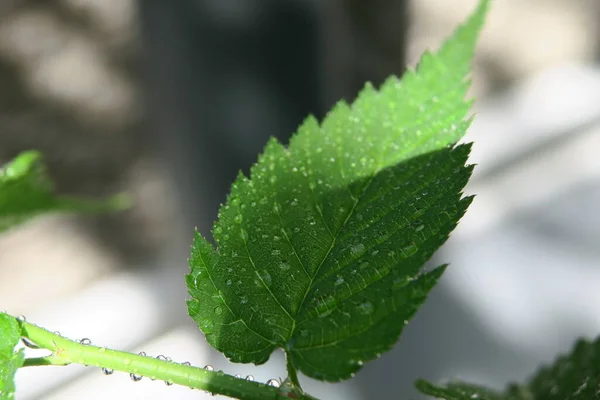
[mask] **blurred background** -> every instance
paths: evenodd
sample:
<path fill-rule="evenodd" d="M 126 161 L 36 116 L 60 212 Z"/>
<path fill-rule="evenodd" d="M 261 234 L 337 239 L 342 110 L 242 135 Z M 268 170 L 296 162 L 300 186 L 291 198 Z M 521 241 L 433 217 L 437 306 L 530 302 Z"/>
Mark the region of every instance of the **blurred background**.
<path fill-rule="evenodd" d="M 401 74 L 427 48 L 435 49 L 474 8 L 476 0 L 176 0 L 1 0 L 0 5 L 0 164 L 26 149 L 42 150 L 59 193 L 99 197 L 125 190 L 135 196 L 136 206 L 127 212 L 97 216 L 52 215 L 38 219 L 0 236 L 0 308 L 75 339 L 87 337 L 95 344 L 170 356 L 176 361 L 213 365 L 228 373 L 253 374 L 259 381 L 285 376 L 283 357 L 279 352 L 263 367 L 231 364 L 205 344 L 202 334 L 187 315 L 184 276 L 194 227 L 207 234 L 238 170 L 246 171 L 271 135 L 285 142 L 308 113 L 321 117 L 340 97 L 351 101 L 367 80 L 379 85 L 389 74 Z M 478 196 L 454 235 L 431 262 L 451 262 L 451 267 L 392 351 L 365 366 L 353 381 L 327 385 L 302 378 L 308 391 L 325 399 L 422 399 L 411 386 L 419 376 L 435 381 L 457 377 L 500 388 L 511 380 L 523 380 L 559 352 L 568 351 L 575 337 L 600 334 L 600 119 L 600 3 L 596 0 L 495 0 L 477 50 L 472 87 L 477 118 L 466 139 L 475 141 L 472 162 L 479 164 L 467 191 Z M 18 371 L 17 380 L 19 399 L 124 399 L 213 398 L 206 394 L 145 379 L 134 384 L 126 374 L 103 375 L 99 369 L 71 366 Z"/>

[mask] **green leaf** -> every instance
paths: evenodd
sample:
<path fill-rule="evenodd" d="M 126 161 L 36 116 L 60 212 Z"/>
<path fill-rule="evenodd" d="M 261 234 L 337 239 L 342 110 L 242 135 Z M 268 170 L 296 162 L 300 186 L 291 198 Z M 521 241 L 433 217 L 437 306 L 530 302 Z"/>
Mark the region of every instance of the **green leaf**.
<path fill-rule="evenodd" d="M 469 84 L 466 79 L 487 4 L 484 0 L 474 15 L 435 55 L 424 54 L 417 71 L 408 71 L 401 80 L 391 76 L 378 91 L 368 84 L 351 106 L 340 101 L 319 125 L 312 116 L 305 120 L 286 148 L 272 138 L 247 179 L 240 173 L 212 231 L 218 248 L 196 233 L 192 251 L 187 285 L 191 298 L 188 302 L 189 313 L 205 334 L 208 342 L 234 362 L 264 363 L 277 347 L 286 350 L 289 366 L 317 379 L 333 381 L 350 378 L 367 361 L 392 348 L 402 330 L 442 274 L 444 266 L 425 273 L 421 267 L 448 237 L 472 199 L 461 195 L 473 168 L 465 166 L 470 145 L 454 146 L 467 130 L 470 104 L 464 100 Z"/>
<path fill-rule="evenodd" d="M 475 399 L 486 400 L 502 400 L 505 398 L 500 394 L 489 389 L 474 385 L 455 382 L 450 383 L 444 387 L 435 385 L 423 380 L 418 380 L 415 384 L 418 390 L 427 395 L 442 399 L 453 400 L 471 400 Z"/>
<path fill-rule="evenodd" d="M 478 386 L 456 382 L 443 386 L 437 386 L 422 380 L 416 383 L 417 388 L 423 393 L 437 398 L 451 400 L 473 399 L 500 400 L 587 400 L 600 398 L 600 337 L 592 342 L 584 340 L 579 340 L 569 355 L 558 357 L 553 365 L 542 368 L 526 384 L 511 384 L 502 394 Z"/>
<path fill-rule="evenodd" d="M 22 349 L 16 352 L 14 350 L 20 339 L 20 328 L 18 323 L 15 318 L 4 313 L 0 313 L 0 400 L 12 399 L 15 391 L 14 378 L 17 369 L 23 365 L 24 359 L 24 355 Z"/>
<path fill-rule="evenodd" d="M 101 201 L 83 200 L 65 197 L 59 197 L 54 194 L 52 184 L 46 175 L 41 160 L 41 155 L 35 151 L 28 151 L 19 155 L 11 162 L 0 169 L 0 232 L 25 221 L 39 214 L 58 211 L 98 212 L 125 208 L 128 207 L 128 200 L 121 194 L 110 199 Z"/>

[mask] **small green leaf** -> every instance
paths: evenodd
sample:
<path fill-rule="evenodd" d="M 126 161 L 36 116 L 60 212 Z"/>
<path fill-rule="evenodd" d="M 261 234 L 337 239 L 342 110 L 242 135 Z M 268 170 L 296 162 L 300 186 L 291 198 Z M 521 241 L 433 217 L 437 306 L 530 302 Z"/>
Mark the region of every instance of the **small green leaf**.
<path fill-rule="evenodd" d="M 12 399 L 15 391 L 14 378 L 17 369 L 23 365 L 24 359 L 24 355 L 22 349 L 16 352 L 14 350 L 20 339 L 20 330 L 18 322 L 12 317 L 4 313 L 0 313 L 0 400 Z"/>
<path fill-rule="evenodd" d="M 65 197 L 58 197 L 54 194 L 52 184 L 46 175 L 41 160 L 41 155 L 35 151 L 28 151 L 19 155 L 11 162 L 0 169 L 0 232 L 25 221 L 39 214 L 58 211 L 98 212 L 111 210 L 127 208 L 130 202 L 122 194 L 104 201 L 83 200 Z"/>
<path fill-rule="evenodd" d="M 464 100 L 469 85 L 467 79 L 477 37 L 488 1 L 483 1 L 474 15 L 435 55 L 425 54 L 417 70 L 407 72 L 401 80 L 391 76 L 378 91 L 368 84 L 351 106 L 340 101 L 320 125 L 311 116 L 302 124 L 287 148 L 272 138 L 247 178 L 240 173 L 212 231 L 217 249 L 197 233 L 193 245 L 187 284 L 192 299 L 188 302 L 189 313 L 205 334 L 208 342 L 234 362 L 264 363 L 277 347 L 286 350 L 290 367 L 316 379 L 335 381 L 349 378 L 367 361 L 390 349 L 444 270 L 444 266 L 424 273 L 422 266 L 450 234 L 472 200 L 461 196 L 473 168 L 465 165 L 471 146 L 455 146 L 469 125 L 469 103 Z"/>
<path fill-rule="evenodd" d="M 497 400 L 587 400 L 600 398 L 600 337 L 592 342 L 584 340 L 579 340 L 569 355 L 559 357 L 552 366 L 545 367 L 539 370 L 536 375 L 525 384 L 511 384 L 502 394 L 478 386 L 456 382 L 443 386 L 437 386 L 422 380 L 416 382 L 416 386 L 422 393 L 446 400 L 478 399 Z"/>

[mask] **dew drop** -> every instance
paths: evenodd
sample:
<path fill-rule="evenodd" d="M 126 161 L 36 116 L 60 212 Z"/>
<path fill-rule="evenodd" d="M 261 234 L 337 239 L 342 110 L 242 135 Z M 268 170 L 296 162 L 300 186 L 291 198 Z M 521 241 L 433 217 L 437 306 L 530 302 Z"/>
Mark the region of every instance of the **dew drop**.
<path fill-rule="evenodd" d="M 245 379 L 248 381 L 254 381 L 254 379 L 255 379 L 253 375 L 247 375 Z"/>
<path fill-rule="evenodd" d="M 213 233 L 214 231 L 214 234 L 218 235 L 222 233 L 222 228 L 220 226 L 216 226 L 218 227 L 215 227 Z"/>
<path fill-rule="evenodd" d="M 234 222 L 238 224 L 240 224 L 242 222 L 243 218 L 241 214 L 236 214 L 234 217 Z"/>
<path fill-rule="evenodd" d="M 246 304 L 248 303 L 248 299 L 247 296 L 242 296 L 240 299 L 240 304 Z"/>
<path fill-rule="evenodd" d="M 212 365 L 208 364 L 204 366 L 204 369 L 208 371 L 214 371 L 214 367 Z"/>
<path fill-rule="evenodd" d="M 259 274 L 265 286 L 270 287 L 272 283 L 272 278 L 268 271 L 264 270 L 262 270 Z"/>
<path fill-rule="evenodd" d="M 379 252 L 379 250 L 374 250 L 371 254 L 372 256 L 376 256 Z"/>
<path fill-rule="evenodd" d="M 135 382 L 138 382 L 142 380 L 142 376 L 134 373 L 131 373 L 130 376 L 131 380 Z"/>
<path fill-rule="evenodd" d="M 250 203 L 251 207 L 256 207 L 256 203 L 257 202 L 253 201 Z"/>
<path fill-rule="evenodd" d="M 280 264 L 280 268 L 282 271 L 286 271 L 290 269 L 291 267 L 291 265 L 289 263 L 285 262 L 281 262 Z"/>
<path fill-rule="evenodd" d="M 170 380 L 166 381 L 163 382 L 168 386 L 174 385 L 173 384 L 174 382 Z"/>
<path fill-rule="evenodd" d="M 78 342 L 82 345 L 91 345 L 92 343 L 90 339 L 88 338 L 83 338 Z"/>
<path fill-rule="evenodd" d="M 123 360 L 123 364 L 127 366 L 128 365 L 130 365 L 132 361 L 130 360 L 132 359 L 127 358 Z"/>
<path fill-rule="evenodd" d="M 280 383 L 279 380 L 275 379 L 270 379 L 265 383 L 269 386 L 276 387 L 276 388 L 280 387 Z"/>
<path fill-rule="evenodd" d="M 102 372 L 103 374 L 109 376 L 107 375 L 111 375 L 115 372 L 114 371 L 113 369 L 104 367 L 103 369 L 102 367 Z"/>
<path fill-rule="evenodd" d="M 416 253 L 417 253 L 418 249 L 418 247 L 413 243 L 403 248 L 403 250 L 402 250 L 406 257 L 411 256 Z"/>
<path fill-rule="evenodd" d="M 191 366 L 191 362 L 187 361 L 185 362 L 183 362 L 182 365 L 187 366 Z"/>
<path fill-rule="evenodd" d="M 280 241 L 281 239 L 281 237 L 276 235 L 274 237 L 273 235 L 273 240 L 276 241 Z"/>
<path fill-rule="evenodd" d="M 22 322 L 26 322 L 26 317 L 23 315 L 19 315 L 17 318 L 18 321 Z"/>
<path fill-rule="evenodd" d="M 360 243 L 350 247 L 350 252 L 352 256 L 355 256 L 363 253 L 365 249 L 365 248 L 364 244 Z"/>
<path fill-rule="evenodd" d="M 241 379 L 241 375 L 239 374 L 235 374 L 234 377 L 239 379 L 240 377 Z"/>
<path fill-rule="evenodd" d="M 369 265 L 369 262 L 367 261 L 365 261 L 359 264 L 359 269 L 362 270 L 366 269 Z"/>
<path fill-rule="evenodd" d="M 419 232 L 423 230 L 425 226 L 425 225 L 422 224 L 420 225 L 415 228 L 415 232 Z"/>
<path fill-rule="evenodd" d="M 364 364 L 362 360 L 359 360 L 351 359 L 349 363 L 350 363 L 351 366 L 356 366 L 360 367 Z"/>
<path fill-rule="evenodd" d="M 273 256 L 277 256 L 280 255 L 281 251 L 280 253 L 280 250 L 275 249 L 271 251 L 271 255 Z"/>
<path fill-rule="evenodd" d="M 222 307 L 218 306 L 217 305 L 214 309 L 214 313 L 217 315 L 221 315 L 223 311 Z"/>
<path fill-rule="evenodd" d="M 300 228 L 299 227 L 295 227 L 293 231 L 295 233 L 296 233 L 300 232 Z"/>
<path fill-rule="evenodd" d="M 230 280 L 229 278 L 226 282 L 227 287 L 228 286 L 231 286 L 232 282 L 231 278 Z"/>
<path fill-rule="evenodd" d="M 140 351 L 138 354 L 139 356 L 146 357 L 147 355 L 145 351 Z"/>
<path fill-rule="evenodd" d="M 374 307 L 372 303 L 368 301 L 366 301 L 357 306 L 359 312 L 364 315 L 369 315 L 373 313 L 374 309 Z"/>
<path fill-rule="evenodd" d="M 105 353 L 107 349 L 106 347 L 102 347 L 98 349 L 98 352 L 101 353 Z"/>
<path fill-rule="evenodd" d="M 338 286 L 344 283 L 344 279 L 343 277 L 338 275 L 336 281 L 334 283 L 335 286 Z"/>

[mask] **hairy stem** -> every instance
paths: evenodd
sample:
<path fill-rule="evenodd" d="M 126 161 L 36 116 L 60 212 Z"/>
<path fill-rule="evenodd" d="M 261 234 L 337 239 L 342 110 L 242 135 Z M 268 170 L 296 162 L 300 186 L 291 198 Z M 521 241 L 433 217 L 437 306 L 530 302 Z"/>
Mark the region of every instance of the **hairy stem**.
<path fill-rule="evenodd" d="M 279 388 L 272 387 L 262 383 L 250 381 L 225 374 L 221 371 L 209 371 L 202 368 L 184 365 L 173 362 L 95 346 L 82 344 L 63 337 L 24 321 L 19 321 L 21 328 L 21 334 L 40 347 L 53 351 L 51 356 L 26 359 L 24 366 L 57 365 L 67 365 L 73 363 L 99 367 L 134 374 L 164 381 L 170 384 L 177 384 L 189 387 L 244 400 L 281 399 L 293 398 L 298 399 L 314 400 L 313 397 L 300 393 L 288 391 L 283 387 Z"/>

